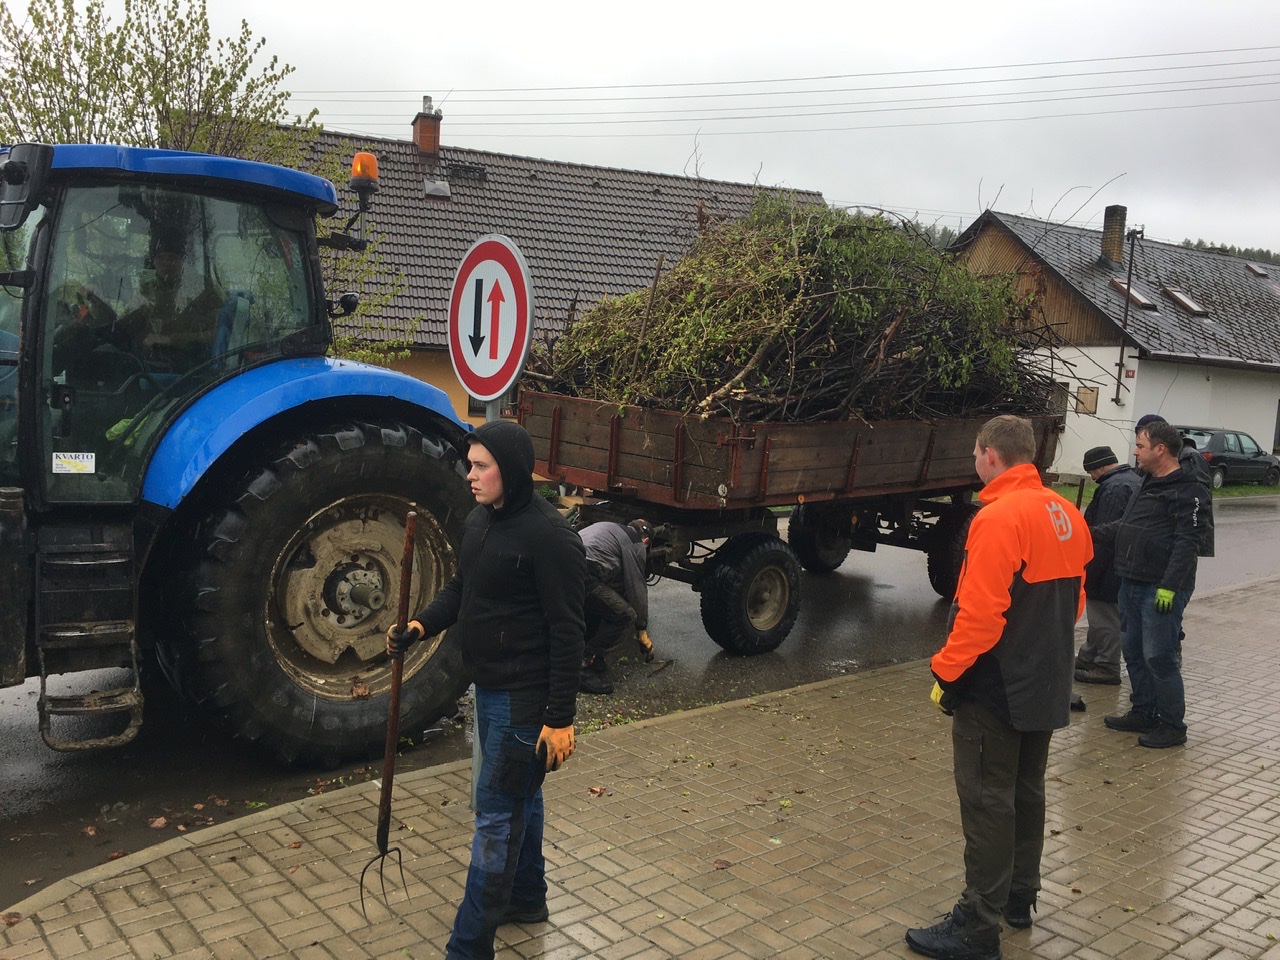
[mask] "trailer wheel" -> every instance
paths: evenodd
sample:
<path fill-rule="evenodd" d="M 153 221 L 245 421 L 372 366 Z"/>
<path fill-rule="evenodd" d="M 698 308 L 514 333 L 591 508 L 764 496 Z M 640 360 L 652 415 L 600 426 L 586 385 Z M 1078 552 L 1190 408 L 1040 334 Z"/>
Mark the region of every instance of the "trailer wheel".
<path fill-rule="evenodd" d="M 826 574 L 838 569 L 846 559 L 851 549 L 850 539 L 840 534 L 837 526 L 843 517 L 830 511 L 822 511 L 810 505 L 800 505 L 794 509 L 788 525 L 788 542 L 804 569 L 817 574 Z M 843 520 L 846 530 L 848 526 L 848 515 L 844 515 Z"/>
<path fill-rule="evenodd" d="M 931 586 L 939 596 L 948 601 L 954 599 L 965 555 L 965 546 L 970 523 L 978 508 L 971 504 L 964 504 L 952 508 L 937 521 L 930 547 L 927 553 L 927 571 Z"/>
<path fill-rule="evenodd" d="M 764 533 L 751 533 L 732 537 L 709 562 L 711 566 L 701 585 L 701 613 L 704 626 L 711 638 L 728 652 L 740 655 L 760 654 L 777 648 L 789 633 L 798 615 L 800 599 L 800 565 L 792 549 L 779 538 Z"/>
<path fill-rule="evenodd" d="M 335 424 L 290 440 L 223 492 L 193 537 L 198 553 L 185 602 L 185 639 L 168 652 L 170 672 L 181 692 L 235 732 L 289 762 L 328 764 L 380 755 L 384 746 L 391 672 L 383 637 L 396 616 L 405 516 L 411 508 L 419 513 L 410 610 L 418 610 L 452 577 L 465 517 L 474 504 L 454 450 L 400 422 Z M 405 659 L 400 726 L 409 736 L 454 709 L 467 684 L 458 643 L 445 634 L 415 645 Z"/>

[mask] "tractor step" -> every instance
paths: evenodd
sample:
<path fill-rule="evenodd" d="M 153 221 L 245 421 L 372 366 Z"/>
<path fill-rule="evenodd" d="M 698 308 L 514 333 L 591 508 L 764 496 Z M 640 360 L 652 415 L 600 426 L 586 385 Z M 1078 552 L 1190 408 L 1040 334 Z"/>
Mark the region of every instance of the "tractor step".
<path fill-rule="evenodd" d="M 134 624 L 130 619 L 86 623 L 43 625 L 36 641 L 41 671 L 38 707 L 40 733 L 47 745 L 58 751 L 76 751 L 124 745 L 135 738 L 142 722 L 143 697 L 141 692 Z M 50 694 L 47 679 L 51 674 L 110 668 L 122 668 L 130 671 L 130 685 L 79 694 Z M 128 713 L 128 722 L 124 729 L 114 734 L 73 737 L 53 733 L 52 717 L 92 717 Z"/>
<path fill-rule="evenodd" d="M 91 692 L 83 695 L 49 695 L 42 690 L 38 704 L 40 733 L 47 746 L 59 751 L 76 751 L 119 746 L 134 740 L 141 725 L 143 700 L 141 692 L 137 687 L 124 687 Z M 101 716 L 119 713 L 129 713 L 128 726 L 119 733 L 92 737 L 72 738 L 57 736 L 52 732 L 52 718 L 56 716 Z"/>

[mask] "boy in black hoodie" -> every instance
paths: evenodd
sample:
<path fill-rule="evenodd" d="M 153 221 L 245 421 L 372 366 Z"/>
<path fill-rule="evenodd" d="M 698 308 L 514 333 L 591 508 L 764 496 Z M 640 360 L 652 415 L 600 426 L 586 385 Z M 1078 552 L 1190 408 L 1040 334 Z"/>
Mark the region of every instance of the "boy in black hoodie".
<path fill-rule="evenodd" d="M 544 815 L 542 785 L 546 773 L 557 768 L 574 752 L 574 718 L 584 644 L 585 553 L 581 540 L 555 508 L 533 492 L 533 443 L 519 424 L 495 420 L 468 435 L 469 480 L 478 505 L 467 518 L 457 574 L 402 632 L 390 628 L 387 649 L 400 656 L 412 643 L 451 627 L 460 633 L 464 663 L 476 686 L 476 733 L 483 757 L 476 775 L 475 831 L 465 892 L 446 951 L 446 960 L 492 960 L 497 926 L 509 922 L 535 923 L 547 920 L 545 868 L 542 845 Z"/>

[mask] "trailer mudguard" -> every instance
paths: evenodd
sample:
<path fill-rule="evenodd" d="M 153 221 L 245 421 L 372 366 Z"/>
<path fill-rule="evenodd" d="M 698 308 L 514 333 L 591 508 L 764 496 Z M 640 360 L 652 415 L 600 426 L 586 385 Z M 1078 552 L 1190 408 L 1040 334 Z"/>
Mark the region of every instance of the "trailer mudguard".
<path fill-rule="evenodd" d="M 142 486 L 141 500 L 172 510 L 187 496 L 209 467 L 246 433 L 280 413 L 314 401 L 368 397 L 393 398 L 435 412 L 466 431 L 471 428 L 457 418 L 444 391 L 413 377 L 383 368 L 331 358 L 302 358 L 281 360 L 252 369 L 213 388 L 185 410 L 163 435 L 151 458 Z"/>

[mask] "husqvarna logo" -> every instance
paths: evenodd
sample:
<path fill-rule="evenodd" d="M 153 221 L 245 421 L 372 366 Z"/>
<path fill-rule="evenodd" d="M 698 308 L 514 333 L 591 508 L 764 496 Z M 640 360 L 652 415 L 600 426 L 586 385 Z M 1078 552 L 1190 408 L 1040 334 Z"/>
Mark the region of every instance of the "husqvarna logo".
<path fill-rule="evenodd" d="M 1071 538 L 1073 531 L 1072 521 L 1066 510 L 1058 502 L 1048 502 L 1047 507 L 1055 533 L 1060 541 L 1065 541 Z"/>

